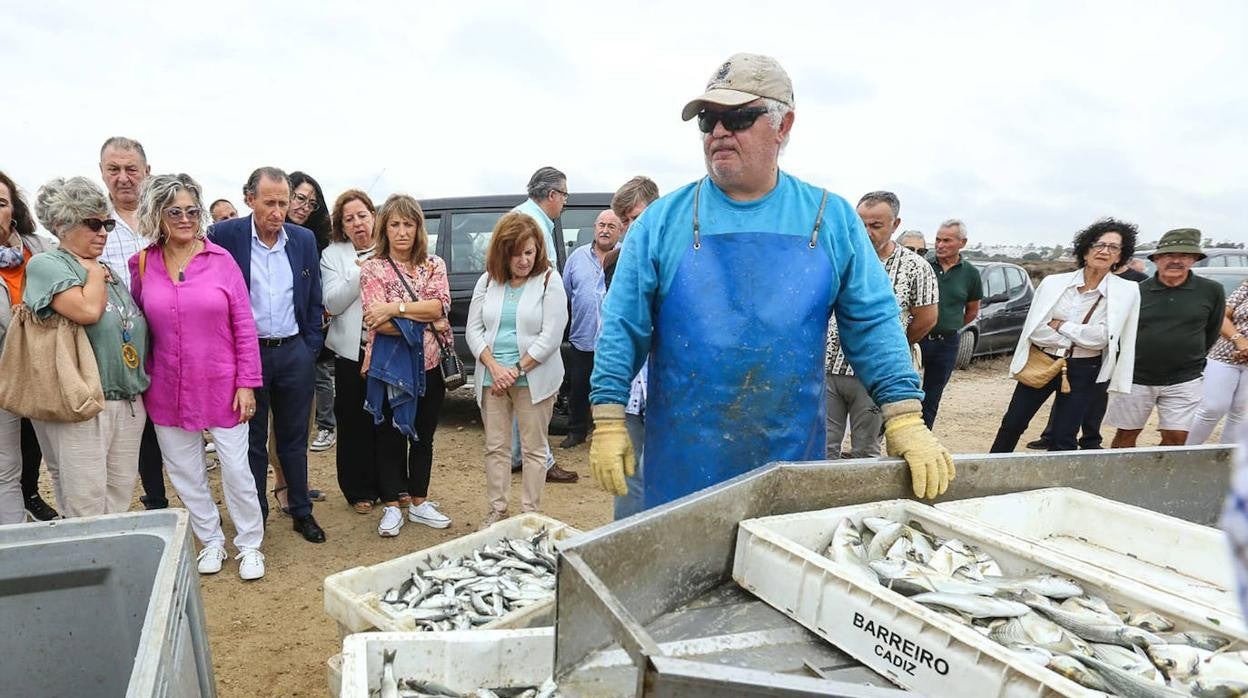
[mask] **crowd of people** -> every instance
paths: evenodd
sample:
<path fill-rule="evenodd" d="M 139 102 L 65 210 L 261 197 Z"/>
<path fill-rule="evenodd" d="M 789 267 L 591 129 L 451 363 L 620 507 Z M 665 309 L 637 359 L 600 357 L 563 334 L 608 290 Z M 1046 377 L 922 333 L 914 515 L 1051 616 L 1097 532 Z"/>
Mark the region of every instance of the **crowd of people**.
<path fill-rule="evenodd" d="M 976 318 L 984 295 L 978 270 L 961 256 L 968 226 L 956 218 L 939 224 L 930 257 L 922 232 L 901 229 L 899 197 L 884 190 L 865 194 L 856 205 L 780 170 L 777 163 L 795 122 L 793 86 L 780 64 L 766 56 L 737 53 L 716 69 L 705 90 L 681 112 L 699 127 L 708 176 L 661 197 L 653 181 L 640 175 L 623 184 L 595 221 L 592 239 L 557 268 L 555 224 L 568 200 L 568 176 L 551 166 L 533 172 L 524 201 L 496 222 L 469 308 L 465 336 L 477 368 L 474 388 L 483 426 L 484 526 L 507 517 L 511 473 L 520 470 L 522 510 L 539 511 L 546 483 L 577 482 L 579 475 L 557 465 L 547 435 L 554 405 L 566 378 L 570 427 L 562 449 L 588 442 L 595 481 L 615 496 L 617 518 L 653 507 L 774 460 L 901 456 L 909 466 L 915 496 L 936 497 L 956 475 L 951 455 L 930 433 L 957 357 L 960 330 Z M 83 176 L 49 181 L 38 188 L 32 212 L 15 182 L 0 172 L 0 332 L 60 318 L 83 330 L 98 369 L 102 406 L 86 419 L 34 419 L 0 409 L 0 525 L 59 515 L 38 496 L 39 462 L 46 462 L 60 516 L 84 516 L 126 511 L 140 479 L 145 508 L 166 507 L 165 474 L 190 514 L 203 575 L 219 572 L 229 558 L 205 463 L 205 448 L 215 449 L 242 579 L 262 578 L 271 466 L 274 502 L 306 541 L 326 541 L 312 506 L 326 497 L 308 482 L 308 452 L 336 448 L 337 482 L 347 507 L 376 518 L 378 536 L 396 537 L 407 522 L 444 529 L 452 520 L 431 498 L 435 435 L 447 390 L 443 363 L 453 344 L 447 264 L 431 250 L 424 212 L 415 197 L 394 193 L 377 208 L 367 192 L 349 188 L 330 204 L 318 182 L 306 173 L 259 166 L 241 187 L 246 217 L 226 198 L 206 203 L 200 185 L 187 174 L 152 174 L 140 142 L 115 136 L 100 148 L 100 173 L 107 191 Z M 1019 380 L 991 450 L 1011 452 L 1043 403 L 1057 393 L 1043 445 L 1052 450 L 1099 447 L 1102 419 L 1117 429 L 1113 446 L 1133 446 L 1154 406 L 1160 411 L 1162 444 L 1201 443 L 1225 414 L 1224 442 L 1235 437 L 1248 407 L 1248 282 L 1233 294 L 1189 271 L 1202 255 L 1198 230 L 1168 231 L 1153 254 L 1156 275 L 1129 281 L 1137 228 L 1104 218 L 1074 235 L 1076 271 L 1046 277 L 1037 289 L 1009 370 Z"/>

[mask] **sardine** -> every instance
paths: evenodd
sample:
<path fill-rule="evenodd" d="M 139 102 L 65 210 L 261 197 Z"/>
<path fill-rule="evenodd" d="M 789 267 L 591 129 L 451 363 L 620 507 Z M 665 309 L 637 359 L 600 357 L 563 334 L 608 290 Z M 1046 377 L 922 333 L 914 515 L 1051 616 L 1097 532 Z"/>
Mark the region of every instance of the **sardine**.
<path fill-rule="evenodd" d="M 953 609 L 976 618 L 1005 618 L 1021 616 L 1028 612 L 1028 605 L 1000 598 L 933 592 L 926 592 L 910 597 L 910 600 L 918 603 L 935 605 Z"/>
<path fill-rule="evenodd" d="M 1079 654 L 1069 656 L 1093 670 L 1112 690 L 1107 692 L 1117 693 L 1126 698 L 1176 698 L 1187 696 L 1187 693 L 1180 692 L 1092 657 Z"/>
<path fill-rule="evenodd" d="M 422 573 L 425 578 L 440 581 L 469 579 L 475 577 L 476 573 L 470 569 L 460 566 L 455 566 L 451 567 L 442 567 Z"/>
<path fill-rule="evenodd" d="M 394 671 L 394 662 L 397 655 L 397 650 L 383 650 L 383 667 L 382 676 L 380 684 L 380 698 L 399 698 L 398 683 Z"/>

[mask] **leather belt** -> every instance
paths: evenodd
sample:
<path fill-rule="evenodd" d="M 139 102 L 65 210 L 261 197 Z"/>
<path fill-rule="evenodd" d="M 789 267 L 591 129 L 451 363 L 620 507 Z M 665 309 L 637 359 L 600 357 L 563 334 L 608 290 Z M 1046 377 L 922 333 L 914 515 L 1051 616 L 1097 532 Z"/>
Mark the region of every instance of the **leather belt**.
<path fill-rule="evenodd" d="M 296 334 L 287 337 L 279 338 L 259 338 L 259 342 L 260 346 L 270 348 L 279 347 L 294 340 L 300 336 Z"/>

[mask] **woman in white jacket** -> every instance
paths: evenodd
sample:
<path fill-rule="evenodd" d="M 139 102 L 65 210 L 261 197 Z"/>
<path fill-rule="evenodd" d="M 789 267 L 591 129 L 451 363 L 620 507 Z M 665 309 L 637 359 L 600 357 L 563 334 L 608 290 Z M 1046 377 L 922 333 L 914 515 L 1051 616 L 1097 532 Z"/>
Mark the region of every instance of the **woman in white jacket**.
<path fill-rule="evenodd" d="M 376 239 L 374 228 L 375 205 L 364 191 L 352 189 L 340 195 L 333 206 L 331 218 L 331 244 L 322 252 L 321 269 L 324 308 L 331 317 L 324 344 L 335 354 L 335 387 L 334 410 L 338 438 L 336 459 L 338 483 L 345 498 L 359 514 L 367 514 L 371 511 L 379 493 L 373 419 L 363 408 L 365 383 L 361 375 L 362 345 L 366 342 L 367 331 L 364 327 L 360 285 L 360 264 L 373 256 Z"/>
<path fill-rule="evenodd" d="M 1106 218 L 1079 232 L 1074 239 L 1074 255 L 1080 269 L 1044 278 L 1036 291 L 1009 369 L 1011 378 L 1023 369 L 1034 346 L 1052 359 L 1066 357 L 1070 393 L 1060 392 L 1063 378 L 1060 374 L 1040 389 L 1018 383 L 991 449 L 993 453 L 1012 452 L 1038 409 L 1054 391 L 1058 391 L 1051 421 L 1052 433 L 1049 451 L 1076 450 L 1076 435 L 1089 404 L 1104 390 L 1129 394 L 1132 383 L 1135 341 L 1140 301 L 1138 285 L 1112 273 L 1130 260 L 1134 252 L 1137 230 L 1133 224 Z"/>
<path fill-rule="evenodd" d="M 529 215 L 514 212 L 503 216 L 494 228 L 486 257 L 486 271 L 476 283 L 467 319 L 466 341 L 477 362 L 475 389 L 485 432 L 485 467 L 490 510 L 482 525 L 488 526 L 506 517 L 510 479 L 510 451 L 513 414 L 518 422 L 523 455 L 522 508 L 526 511 L 538 511 L 546 476 L 547 431 L 564 370 L 559 348 L 568 319 L 567 301 L 562 280 L 547 256 L 543 232 Z"/>

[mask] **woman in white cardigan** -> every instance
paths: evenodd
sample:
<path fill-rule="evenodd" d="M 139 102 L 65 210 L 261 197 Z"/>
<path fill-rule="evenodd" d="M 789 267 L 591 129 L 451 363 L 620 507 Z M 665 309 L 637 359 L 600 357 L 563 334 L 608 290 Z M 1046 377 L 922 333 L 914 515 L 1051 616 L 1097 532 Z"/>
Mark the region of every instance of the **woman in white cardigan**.
<path fill-rule="evenodd" d="M 376 241 L 374 227 L 375 206 L 366 193 L 353 189 L 340 194 L 334 205 L 331 217 L 331 243 L 321 255 L 321 274 L 324 308 L 331 317 L 324 344 L 335 354 L 335 387 L 334 410 L 338 436 L 336 463 L 339 486 L 345 498 L 359 514 L 370 513 L 379 494 L 373 420 L 363 407 L 365 382 L 361 375 L 362 346 L 366 339 L 360 291 L 360 264 L 373 255 Z"/>
<path fill-rule="evenodd" d="M 513 416 L 518 420 L 523 459 L 522 482 L 522 507 L 524 511 L 538 511 L 546 476 L 547 431 L 564 370 L 559 348 L 568 319 L 567 301 L 562 280 L 547 256 L 543 232 L 529 215 L 509 212 L 494 227 L 486 257 L 486 271 L 476 283 L 468 315 L 465 338 L 477 363 L 475 389 L 485 431 L 487 496 L 490 510 L 482 525 L 488 526 L 506 517 L 510 479 L 510 451 Z"/>
<path fill-rule="evenodd" d="M 1075 235 L 1074 254 L 1080 269 L 1046 277 L 1037 288 L 1009 369 L 1012 378 L 1025 367 L 1033 346 L 1046 354 L 1048 359 L 1067 358 L 1065 377 L 1071 389 L 1067 394 L 1060 391 L 1064 375 L 1060 374 L 1040 389 L 1018 383 L 991 449 L 993 453 L 1012 452 L 1038 409 L 1054 391 L 1058 392 L 1051 420 L 1052 434 L 1049 451 L 1076 450 L 1076 435 L 1089 406 L 1107 390 L 1126 394 L 1131 391 L 1136 333 L 1140 301 L 1138 285 L 1113 273 L 1132 258 L 1138 229 L 1132 224 L 1105 218 Z"/>

